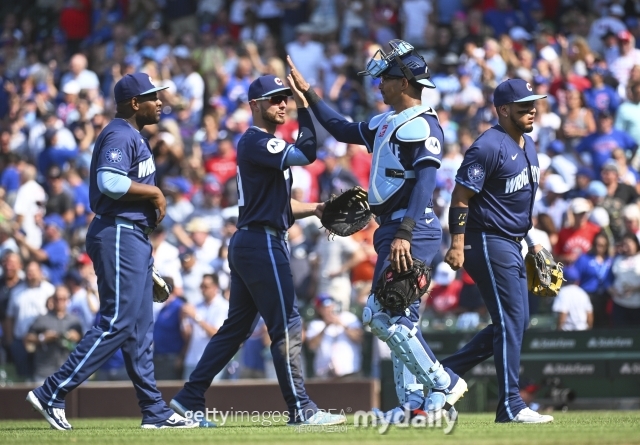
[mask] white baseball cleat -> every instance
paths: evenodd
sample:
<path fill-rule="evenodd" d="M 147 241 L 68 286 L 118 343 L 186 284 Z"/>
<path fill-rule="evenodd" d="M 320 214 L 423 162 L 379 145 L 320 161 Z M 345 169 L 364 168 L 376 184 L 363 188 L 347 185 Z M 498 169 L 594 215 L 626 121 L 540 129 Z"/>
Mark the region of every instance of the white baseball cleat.
<path fill-rule="evenodd" d="M 42 404 L 33 391 L 29 391 L 26 401 L 30 403 L 35 411 L 39 412 L 48 421 L 52 428 L 59 430 L 72 430 L 72 426 L 68 422 L 65 415 L 65 409 L 52 407 Z"/>
<path fill-rule="evenodd" d="M 191 428 L 195 428 L 200 427 L 198 423 L 190 419 L 187 419 L 176 413 L 174 413 L 171 417 L 161 422 L 153 424 L 141 424 L 141 429 L 159 429 L 176 428 L 180 429 Z"/>
<path fill-rule="evenodd" d="M 538 423 L 548 423 L 553 422 L 554 419 L 553 416 L 547 415 L 542 415 L 535 411 L 534 411 L 527 407 L 526 407 L 520 411 L 512 421 L 516 423 L 529 423 L 533 424 Z"/>

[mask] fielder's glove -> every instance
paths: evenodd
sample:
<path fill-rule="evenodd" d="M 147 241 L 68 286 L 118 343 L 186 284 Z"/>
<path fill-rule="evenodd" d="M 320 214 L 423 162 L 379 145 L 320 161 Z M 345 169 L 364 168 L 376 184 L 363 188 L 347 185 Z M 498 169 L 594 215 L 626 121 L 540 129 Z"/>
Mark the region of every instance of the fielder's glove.
<path fill-rule="evenodd" d="M 162 303 L 166 301 L 171 293 L 172 290 L 159 273 L 154 264 L 152 269 L 153 285 L 153 301 L 157 303 Z"/>
<path fill-rule="evenodd" d="M 525 263 L 527 275 L 528 288 L 533 294 L 543 297 L 553 297 L 557 296 L 562 285 L 563 280 L 563 265 L 555 261 L 553 257 L 546 249 L 543 248 L 535 254 L 528 253 L 525 258 Z"/>
<path fill-rule="evenodd" d="M 321 220 L 323 227 L 327 229 L 331 234 L 345 237 L 357 232 L 365 227 L 373 216 L 368 203 L 368 194 L 362 187 L 356 186 L 338 196 L 332 195 L 330 199 L 325 202 L 325 206 Z"/>
<path fill-rule="evenodd" d="M 420 260 L 412 257 L 413 263 L 412 267 L 408 270 L 404 272 L 398 272 L 394 270 L 389 266 L 384 270 L 379 279 L 376 287 L 374 291 L 376 298 L 382 307 L 392 312 L 402 312 L 407 308 L 415 301 L 421 298 L 428 290 L 431 280 L 431 269 Z"/>

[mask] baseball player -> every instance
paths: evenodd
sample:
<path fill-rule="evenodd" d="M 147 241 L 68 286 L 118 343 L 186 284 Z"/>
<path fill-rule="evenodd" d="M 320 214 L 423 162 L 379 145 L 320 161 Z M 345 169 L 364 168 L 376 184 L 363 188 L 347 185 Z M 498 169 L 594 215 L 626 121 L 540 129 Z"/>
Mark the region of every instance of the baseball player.
<path fill-rule="evenodd" d="M 432 209 L 432 196 L 436 182 L 436 172 L 442 161 L 443 132 L 434 109 L 421 104 L 422 88 L 434 88 L 426 63 L 406 41 L 392 40 L 389 44 L 392 50 L 388 55 L 379 50 L 360 74 L 382 79 L 379 87 L 384 100 L 394 110 L 373 117 L 370 122 L 351 123 L 334 111 L 319 98 L 289 60 L 296 87 L 303 92 L 319 122 L 340 142 L 365 145 L 373 157 L 369 183 L 368 198 L 372 210 L 379 218 L 380 226 L 374 235 L 374 246 L 378 256 L 373 283 L 390 263 L 396 271 L 403 271 L 412 266 L 412 255 L 429 266 L 440 246 L 442 231 L 438 218 Z M 449 409 L 467 390 L 466 382 L 447 370 L 439 363 L 417 327 L 419 300 L 414 302 L 409 309 L 401 313 L 388 313 L 371 293 L 363 314 L 363 323 L 369 326 L 374 334 L 390 347 L 394 364 L 394 375 L 400 406 L 387 413 L 376 412 L 392 423 L 404 421 L 406 411 L 413 416 L 432 410 Z M 424 398 L 423 387 L 434 390 L 428 399 Z"/>
<path fill-rule="evenodd" d="M 226 365 L 253 331 L 261 315 L 266 323 L 271 340 L 271 351 L 278 381 L 289 411 L 289 424 L 337 425 L 346 422 L 346 417 L 319 410 L 307 395 L 302 374 L 301 352 L 302 326 L 295 297 L 286 234 L 296 219 L 314 215 L 321 216 L 325 204 L 311 203 L 304 204 L 291 199 L 292 176 L 290 166 L 307 165 L 316 160 L 316 134 L 306 102 L 300 92 L 284 85 L 281 79 L 272 75 L 265 75 L 255 80 L 249 87 L 248 96 L 254 123 L 239 140 L 237 151 L 237 180 L 239 215 L 236 232 L 230 240 L 228 257 L 231 273 L 229 309 L 228 318 L 207 346 L 189 380 L 171 402 L 170 406 L 184 416 L 195 416 L 205 412 L 205 393 L 214 378 Z M 299 132 L 295 145 L 273 136 L 277 125 L 284 123 L 288 97 L 293 95 L 298 108 Z"/>
<path fill-rule="evenodd" d="M 541 415 L 527 407 L 519 393 L 519 374 L 522 339 L 529 321 L 528 293 L 526 271 L 521 251 L 521 240 L 526 239 L 530 252 L 535 253 L 543 248 L 528 233 L 532 226 L 532 210 L 540 175 L 540 170 L 534 142 L 526 133 L 531 133 L 536 112 L 534 101 L 547 96 L 533 94 L 531 85 L 522 79 L 511 79 L 499 84 L 494 93 L 494 103 L 499 117 L 497 125 L 484 132 L 465 153 L 463 162 L 458 170 L 449 213 L 449 227 L 452 235 L 451 246 L 444 259 L 454 271 L 463 266 L 477 284 L 491 316 L 493 323 L 481 331 L 463 348 L 441 363 L 461 375 L 493 355 L 499 383 L 500 396 L 495 422 L 545 423 L 553 421 L 553 416 Z"/>
<path fill-rule="evenodd" d="M 89 228 L 86 240 L 87 253 L 93 262 L 98 281 L 100 301 L 100 321 L 87 332 L 58 372 L 47 378 L 43 385 L 28 393 L 27 400 L 57 430 L 72 430 L 65 416 L 65 396 L 89 377 L 121 347 L 124 354 L 126 368 L 135 388 L 143 416 L 141 428 L 191 428 L 199 425 L 179 415 L 166 405 L 156 387 L 151 349 L 153 325 L 153 290 L 152 272 L 153 260 L 148 235 L 165 216 L 166 202 L 161 190 L 155 185 L 155 164 L 148 142 L 139 132 L 144 126 L 159 123 L 162 104 L 156 93 L 165 88 L 153 86 L 148 75 L 142 73 L 126 74 L 113 88 L 118 110 L 115 119 L 106 126 L 97 139 L 90 168 L 90 197 L 91 209 L 96 215 Z"/>

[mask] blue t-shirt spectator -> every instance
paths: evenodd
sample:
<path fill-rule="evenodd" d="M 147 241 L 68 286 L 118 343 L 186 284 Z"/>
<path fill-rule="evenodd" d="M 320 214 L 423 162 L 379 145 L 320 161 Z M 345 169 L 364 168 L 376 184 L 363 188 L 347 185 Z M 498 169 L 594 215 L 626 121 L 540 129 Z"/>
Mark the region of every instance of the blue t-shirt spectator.
<path fill-rule="evenodd" d="M 44 262 L 43 267 L 48 276 L 50 282 L 55 286 L 63 284 L 63 279 L 66 273 L 70 255 L 70 250 L 67 242 L 63 239 L 58 239 L 58 240 L 50 242 L 44 245 L 42 249 L 48 254 L 48 260 Z"/>
<path fill-rule="evenodd" d="M 578 272 L 579 278 L 579 285 L 586 293 L 598 293 L 603 292 L 612 285 L 610 271 L 612 264 L 612 258 L 607 258 L 601 263 L 597 261 L 595 255 L 589 253 L 585 253 L 579 257 L 572 267 Z"/>
<path fill-rule="evenodd" d="M 610 159 L 613 151 L 617 148 L 621 148 L 628 152 L 633 153 L 635 152 L 637 145 L 631 136 L 625 132 L 613 128 L 610 132 L 606 133 L 595 132 L 587 136 L 577 145 L 576 149 L 578 153 L 588 153 L 591 155 L 592 167 L 595 172 L 599 172 L 606 161 Z"/>
<path fill-rule="evenodd" d="M 176 298 L 161 308 L 154 325 L 153 340 L 154 338 L 154 354 L 179 354 L 182 350 L 184 346 L 184 341 L 181 334 L 181 322 L 180 315 L 182 307 L 186 302 L 181 298 Z"/>

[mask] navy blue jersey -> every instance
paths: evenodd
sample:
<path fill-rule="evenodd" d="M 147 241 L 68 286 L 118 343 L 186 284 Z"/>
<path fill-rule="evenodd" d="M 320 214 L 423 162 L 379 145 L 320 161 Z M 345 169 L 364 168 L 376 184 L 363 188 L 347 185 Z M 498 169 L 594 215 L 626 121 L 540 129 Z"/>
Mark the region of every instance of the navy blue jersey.
<path fill-rule="evenodd" d="M 125 120 L 116 118 L 106 126 L 97 139 L 91 161 L 89 193 L 91 208 L 96 214 L 127 218 L 146 226 L 154 226 L 157 219 L 155 209 L 150 201 L 129 201 L 115 200 L 100 192 L 97 183 L 97 175 L 99 170 L 109 170 L 126 176 L 135 182 L 150 185 L 156 185 L 155 174 L 156 168 L 152 154 L 147 140 Z"/>
<path fill-rule="evenodd" d="M 497 125 L 483 133 L 465 153 L 464 160 L 457 173 L 456 182 L 476 192 L 469 202 L 469 210 L 467 230 L 498 232 L 509 236 L 520 237 L 525 236 L 531 226 L 531 213 L 534 199 L 539 183 L 540 171 L 534 142 L 528 135 L 524 135 L 525 145 L 524 150 L 509 136 L 501 126 Z"/>
<path fill-rule="evenodd" d="M 237 226 L 242 227 L 252 224 L 266 225 L 279 230 L 287 230 L 293 224 L 294 220 L 290 202 L 291 198 L 292 177 L 290 168 L 285 165 L 286 154 L 294 146 L 256 127 L 250 127 L 241 138 L 238 143 L 237 154 L 237 179 L 239 215 Z"/>

